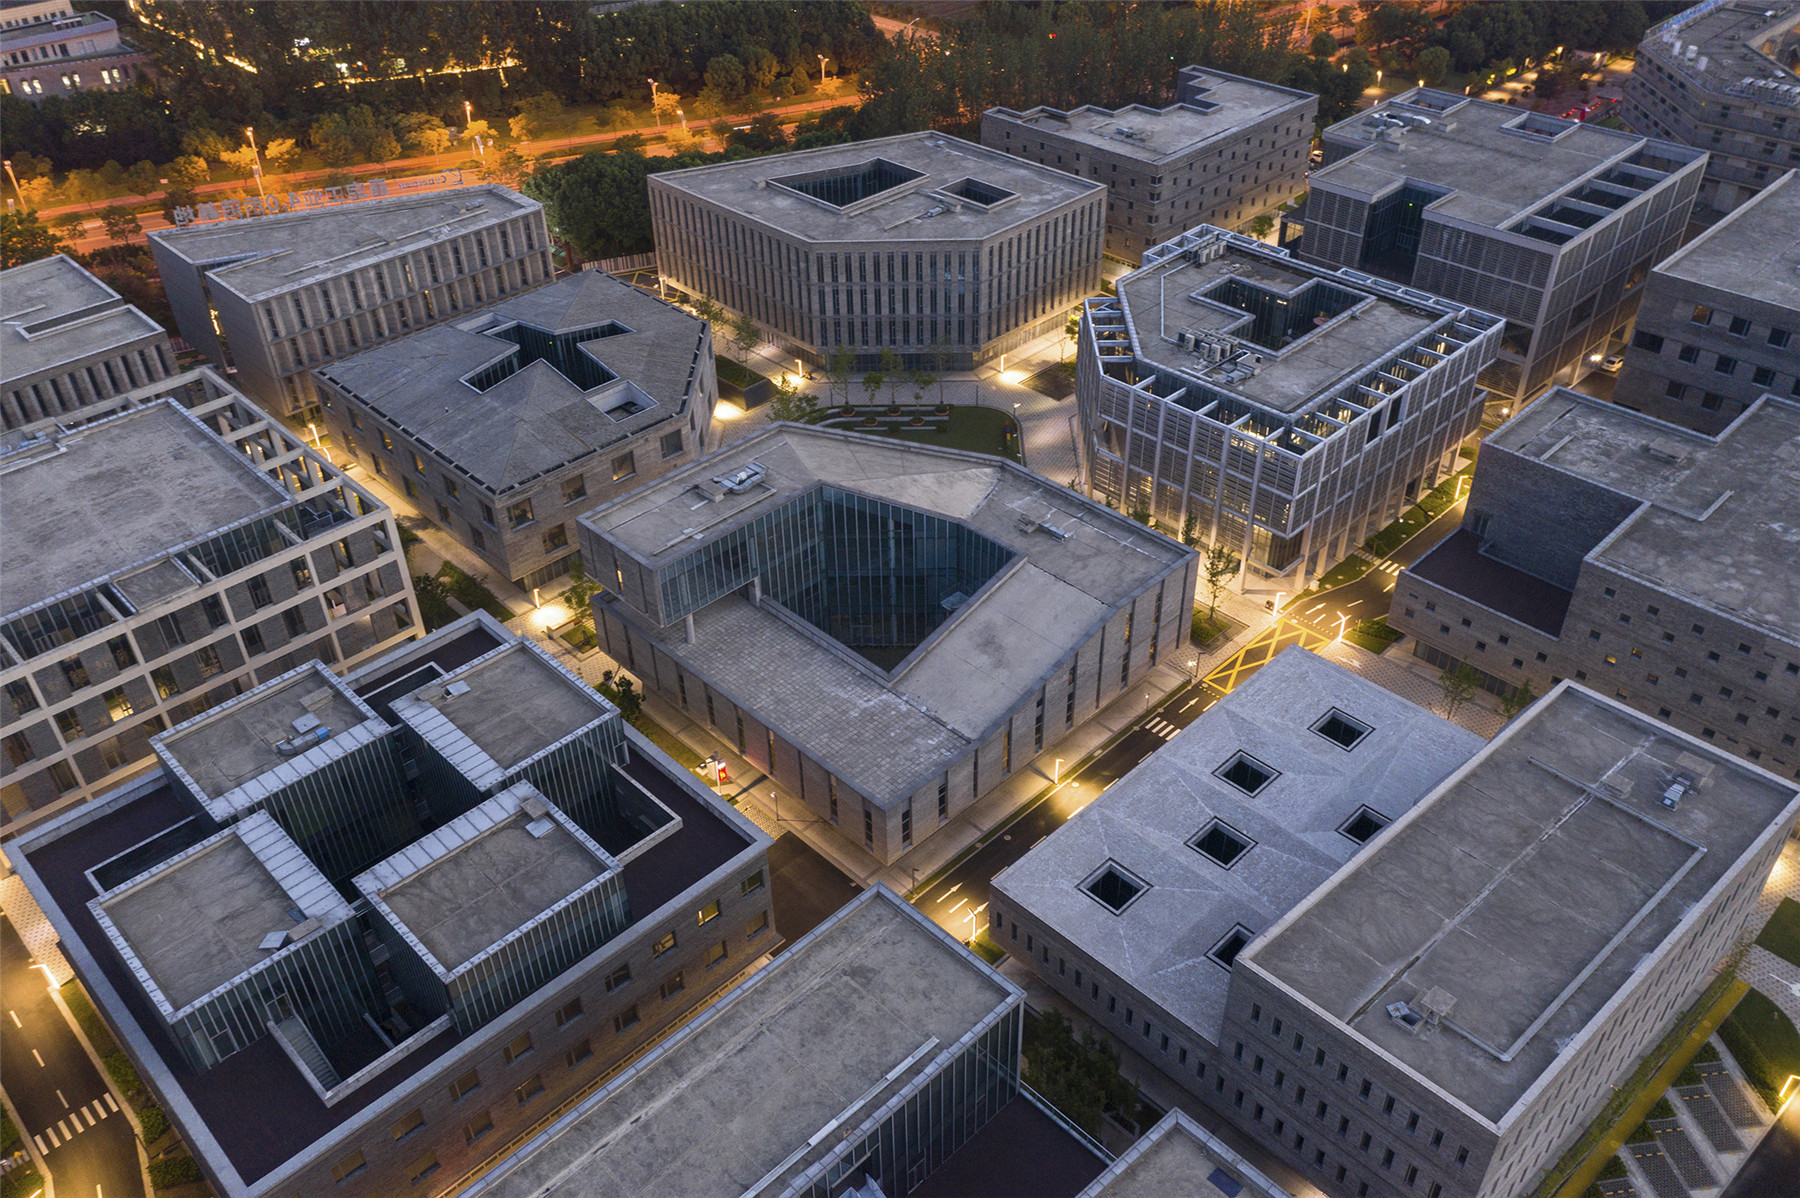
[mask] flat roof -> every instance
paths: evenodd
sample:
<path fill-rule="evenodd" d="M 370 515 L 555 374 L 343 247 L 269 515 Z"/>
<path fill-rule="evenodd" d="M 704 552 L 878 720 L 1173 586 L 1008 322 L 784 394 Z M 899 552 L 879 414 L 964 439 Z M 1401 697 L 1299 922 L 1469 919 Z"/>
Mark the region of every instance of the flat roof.
<path fill-rule="evenodd" d="M 1556 387 L 1490 435 L 1488 443 L 1637 499 L 1646 504 L 1590 553 L 1589 559 L 1791 640 L 1800 640 L 1800 572 L 1793 569 L 1800 536 L 1795 523 L 1795 496 L 1800 495 L 1800 404 L 1772 395 L 1763 396 L 1715 437 L 1697 433 L 1567 389 Z"/>
<path fill-rule="evenodd" d="M 486 801 L 359 875 L 354 884 L 370 901 L 386 905 L 404 932 L 416 940 L 445 975 L 454 973 L 514 933 L 536 921 L 618 867 L 602 850 L 528 784 L 520 784 Z"/>
<path fill-rule="evenodd" d="M 1800 171 L 1790 169 L 1709 229 L 1655 267 L 1656 272 L 1800 313 Z"/>
<path fill-rule="evenodd" d="M 153 243 L 206 270 L 211 287 L 224 289 L 250 302 L 343 274 L 460 235 L 542 209 L 541 203 L 497 184 L 483 184 L 418 195 L 403 195 L 175 229 L 155 230 L 148 235 Z"/>
<path fill-rule="evenodd" d="M 469 1193 L 496 1196 L 621 1195 L 776 1193 L 843 1144 L 887 1102 L 927 1078 L 938 1061 L 963 1051 L 962 1039 L 989 1026 L 1022 1001 L 1022 993 L 885 887 L 878 885 L 858 897 L 628 1070 L 494 1167 Z"/>
<path fill-rule="evenodd" d="M 1763 770 L 1566 681 L 1513 723 L 1364 855 L 1342 870 L 1237 960 L 1303 999 L 1496 1127 L 1576 1042 L 1690 913 L 1770 838 L 1784 837 L 1800 814 L 1800 791 Z M 1394 1002 L 1443 1009 L 1442 1027 L 1414 1035 L 1385 1010 Z M 1678 771 L 1698 781 L 1673 811 L 1660 801 Z"/>
<path fill-rule="evenodd" d="M 1511 106 L 1423 89 L 1413 89 L 1330 127 L 1323 135 L 1329 140 L 1367 143 L 1365 149 L 1321 168 L 1310 177 L 1313 185 L 1373 197 L 1411 182 L 1452 193 L 1428 206 L 1431 213 L 1489 227 L 1502 227 L 1608 165 L 1652 143 L 1645 136 L 1580 122 L 1567 122 Z M 1405 131 L 1396 143 L 1378 143 L 1374 119 L 1396 109 L 1424 114 L 1433 124 Z M 1504 128 L 1529 116 L 1565 131 L 1551 139 Z M 1423 96 L 1432 106 L 1424 110 L 1410 102 Z M 1674 153 L 1682 148 L 1654 142 Z M 1688 150 L 1688 161 L 1704 152 Z"/>
<path fill-rule="evenodd" d="M 1763 44 L 1779 42 L 1781 34 L 1800 20 L 1800 4 L 1790 0 L 1740 0 L 1736 3 L 1694 6 L 1651 28 L 1640 43 L 1640 51 L 1655 55 L 1691 87 L 1727 95 L 1745 79 L 1770 80 L 1789 86 L 1796 84 L 1793 72 L 1760 50 Z M 1709 59 L 1706 71 L 1681 57 L 1691 45 Z M 1781 92 L 1761 102 L 1780 103 Z M 1754 94 L 1743 98 L 1754 102 Z"/>
<path fill-rule="evenodd" d="M 652 176 L 651 185 L 685 192 L 798 239 L 815 242 L 935 242 L 985 239 L 1038 219 L 1068 203 L 1103 192 L 1106 185 L 930 130 L 661 173 Z M 841 209 L 776 181 L 825 173 L 859 173 L 881 159 L 917 176 Z M 989 205 L 935 195 L 936 189 L 953 188 L 968 179 L 1017 197 Z"/>
<path fill-rule="evenodd" d="M 0 476 L 11 501 L 0 507 L 0 612 L 11 613 L 165 554 L 170 549 L 292 504 L 292 495 L 170 399 L 150 403 L 0 458 Z"/>
<path fill-rule="evenodd" d="M 1166 164 L 1212 141 L 1231 135 L 1286 108 L 1303 106 L 1314 98 L 1310 94 L 1231 75 L 1208 72 L 1184 74 L 1183 83 L 1193 80 L 1206 90 L 1197 102 L 1181 102 L 1161 109 L 1135 104 L 1114 110 L 1092 105 L 1066 111 L 1044 106 L 1021 111 L 997 107 L 987 112 L 1003 121 L 1152 165 Z"/>
<path fill-rule="evenodd" d="M 776 425 L 582 517 L 584 524 L 655 571 L 822 484 L 953 519 L 1014 553 L 1014 563 L 952 616 L 895 676 L 847 659 L 849 651 L 732 593 L 693 613 L 696 637 L 690 644 L 680 621 L 649 633 L 661 648 L 776 725 L 782 734 L 875 803 L 896 802 L 960 757 L 1120 604 L 1192 553 L 1177 543 L 1002 459 L 810 426 Z M 698 513 L 696 488 L 754 463 L 765 468 L 762 483 L 748 492 L 722 494 Z M 1037 528 L 1040 521 L 1071 533 L 1063 538 Z"/>
<path fill-rule="evenodd" d="M 1482 738 L 1304 649 L 1291 646 L 992 880 L 993 889 L 1206 1039 L 1217 1043 L 1231 974 L 1206 955 L 1239 924 L 1256 935 L 1273 925 L 1364 846 L 1341 831 L 1366 805 L 1385 823 L 1396 820 L 1482 747 Z M 1143 893 L 1117 914 L 1083 889 L 1110 861 L 1146 885 Z M 1249 846 L 1226 868 L 1188 843 L 1217 821 Z M 1252 797 L 1217 775 L 1240 752 L 1278 775 Z M 1336 711 L 1370 729 L 1351 751 L 1311 729 Z"/>
<path fill-rule="evenodd" d="M 228 818 L 234 806 L 225 797 L 245 784 L 299 758 L 294 739 L 304 737 L 306 750 L 318 747 L 378 717 L 320 662 L 306 663 L 154 738 L 159 757 L 182 773 L 217 818 Z M 297 732 L 294 723 L 318 721 L 308 733 Z M 288 743 L 287 753 L 275 746 Z"/>
<path fill-rule="evenodd" d="M 1238 1198 L 1246 1194 L 1256 1198 L 1289 1198 L 1288 1193 L 1243 1159 L 1209 1131 L 1181 1110 L 1171 1110 L 1086 1188 L 1077 1198 Z"/>
<path fill-rule="evenodd" d="M 1441 310 L 1384 296 L 1379 289 L 1339 277 L 1333 269 L 1315 267 L 1270 253 L 1253 252 L 1229 240 L 1223 252 L 1209 261 L 1194 261 L 1192 255 L 1175 254 L 1129 273 L 1117 285 L 1139 357 L 1168 370 L 1244 397 L 1277 413 L 1292 416 L 1330 397 L 1338 386 L 1366 374 L 1380 357 L 1405 347 L 1452 314 L 1463 307 L 1441 300 Z M 1198 374 L 1206 361 L 1180 346 L 1176 339 L 1184 329 L 1222 331 L 1249 323 L 1249 312 L 1195 297 L 1193 293 L 1211 289 L 1231 278 L 1285 295 L 1315 282 L 1358 295 L 1357 302 L 1325 324 L 1284 348 L 1272 349 L 1245 341 L 1244 348 L 1260 353 L 1264 363 L 1251 378 L 1225 383 Z"/>
<path fill-rule="evenodd" d="M 447 674 L 394 702 L 396 714 L 418 726 L 420 705 L 437 713 L 504 771 L 606 717 L 613 709 L 597 692 L 554 663 L 529 642 L 515 641 Z"/>
<path fill-rule="evenodd" d="M 200 843 L 183 854 L 91 901 L 108 918 L 136 967 L 145 972 L 171 1015 L 273 957 L 274 951 L 260 946 L 271 933 L 288 932 L 309 917 L 335 922 L 351 916 L 350 907 L 271 818 L 259 813 Z"/>
<path fill-rule="evenodd" d="M 402 429 L 481 486 L 496 492 L 531 481 L 683 414 L 696 387 L 706 323 L 601 271 L 583 271 L 532 291 L 517 294 L 463 319 L 434 325 L 314 370 Z M 585 389 L 540 357 L 482 391 L 465 379 L 518 348 L 495 331 L 516 323 L 557 335 L 592 329 L 616 321 L 622 330 L 580 342 L 573 351 L 599 363 L 613 378 Z"/>
<path fill-rule="evenodd" d="M 10 388 L 25 378 L 52 371 L 55 367 L 132 345 L 148 337 L 167 337 L 161 326 L 68 256 L 58 254 L 0 272 L 0 388 Z"/>

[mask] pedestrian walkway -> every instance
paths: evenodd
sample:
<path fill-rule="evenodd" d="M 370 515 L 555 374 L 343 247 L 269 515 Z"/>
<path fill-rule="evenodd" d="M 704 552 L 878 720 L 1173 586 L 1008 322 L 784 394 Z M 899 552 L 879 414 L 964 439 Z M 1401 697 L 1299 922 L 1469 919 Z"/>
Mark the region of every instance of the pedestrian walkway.
<path fill-rule="evenodd" d="M 1441 684 L 1383 655 L 1378 655 L 1346 641 L 1332 641 L 1318 651 L 1321 656 L 1439 715 L 1445 715 L 1444 692 Z M 1449 717 L 1453 722 L 1486 739 L 1493 739 L 1509 722 L 1505 716 L 1472 701 L 1461 703 Z"/>
<path fill-rule="evenodd" d="M 10 921 L 32 959 L 48 971 L 52 984 L 59 987 L 67 983 L 74 975 L 60 948 L 60 938 L 18 874 L 13 873 L 0 880 L 0 909 Z"/>

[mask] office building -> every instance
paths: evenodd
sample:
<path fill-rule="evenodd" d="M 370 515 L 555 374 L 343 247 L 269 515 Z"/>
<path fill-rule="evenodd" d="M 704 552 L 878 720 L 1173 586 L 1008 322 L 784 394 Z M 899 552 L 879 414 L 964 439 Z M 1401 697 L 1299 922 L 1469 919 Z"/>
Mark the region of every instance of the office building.
<path fill-rule="evenodd" d="M 1800 791 L 1764 771 L 1574 683 L 1565 683 L 1510 726 L 1363 852 L 1236 957 L 1218 1057 L 1230 1117 L 1282 1161 L 1331 1194 L 1439 1198 L 1529 1194 L 1713 979 L 1717 968 L 1753 927 L 1759 897 L 1800 811 Z"/>
<path fill-rule="evenodd" d="M 1649 269 L 1679 247 L 1707 157 L 1704 150 L 1419 87 L 1324 130 L 1324 165 L 1312 174 L 1298 254 L 1307 261 L 1374 274 L 1499 315 L 1508 323 L 1499 356 L 1479 379 L 1500 406 L 1513 410 L 1552 383 L 1573 384 L 1622 345 Z"/>
<path fill-rule="evenodd" d="M 18 433 L 0 460 L 0 481 L 8 497 L 0 517 L 0 683 L 5 689 L 3 787 L 6 833 L 112 788 L 150 756 L 148 738 L 308 659 L 348 668 L 416 634 L 416 613 L 397 529 L 389 509 L 206 369 L 135 389 L 80 410 L 80 428 L 42 422 Z"/>
<path fill-rule="evenodd" d="M 94 11 L 75 12 L 69 0 L 11 0 L 0 8 L 0 94 L 12 94 L 35 104 L 50 96 L 67 97 L 86 90 L 118 91 L 138 84 L 148 69 L 150 56 L 121 38 L 114 18 Z"/>
<path fill-rule="evenodd" d="M 1160 661 L 1186 653 L 1196 577 L 1196 553 L 1010 461 L 876 436 L 781 423 L 663 478 L 581 518 L 583 559 L 604 591 L 594 603 L 602 646 L 652 691 L 687 714 L 877 860 L 894 861 L 1140 680 Z"/>
<path fill-rule="evenodd" d="M 1717 433 L 1765 393 L 1800 397 L 1800 171 L 1789 171 L 1651 271 L 1639 308 L 1635 330 L 1613 395 L 1616 400 L 1655 417 L 1708 433 Z"/>
<path fill-rule="evenodd" d="M 59 420 L 91 405 L 163 379 L 176 372 L 168 335 L 158 324 L 69 257 L 60 254 L 0 271 L 0 429 L 11 431 L 42 420 Z"/>
<path fill-rule="evenodd" d="M 1620 116 L 1633 130 L 1709 151 L 1698 204 L 1716 213 L 1729 212 L 1785 172 L 1800 166 L 1800 5 L 1792 0 L 1706 0 L 1652 27 L 1639 45 L 1633 70 L 1625 83 Z"/>
<path fill-rule="evenodd" d="M 1011 1103 L 1021 1103 L 1018 1072 L 1024 994 L 891 891 L 879 884 L 859 896 L 645 1057 L 523 1145 L 468 1192 L 493 1198 L 560 1198 L 597 1193 L 638 1198 L 674 1193 L 821 1198 L 877 1194 L 904 1198 Z"/>
<path fill-rule="evenodd" d="M 770 918 L 766 836 L 625 724 L 615 708 L 539 649 L 479 612 L 368 663 L 343 680 L 310 662 L 154 739 L 162 768 L 12 842 L 8 854 L 60 939 L 62 951 L 220 1195 L 454 1193 L 720 990 L 778 942 Z"/>
<path fill-rule="evenodd" d="M 709 324 L 602 272 L 585 271 L 316 369 L 313 376 L 335 447 L 405 496 L 419 514 L 437 523 L 526 592 L 567 574 L 577 559 L 573 517 L 704 454 L 718 392 Z"/>
<path fill-rule="evenodd" d="M 553 270 L 542 205 L 496 184 L 412 196 L 399 196 L 153 231 L 148 238 L 181 335 L 270 412 L 300 424 L 319 415 L 310 369 L 550 280 Z"/>
<path fill-rule="evenodd" d="M 1170 1110 L 1123 1153 L 1077 1198 L 1168 1198 L 1172 1195 L 1189 1195 L 1206 1198 L 1290 1198 L 1288 1191 L 1277 1185 L 1182 1110 Z"/>
<path fill-rule="evenodd" d="M 964 370 L 1061 328 L 1072 305 L 1098 288 L 1105 221 L 1105 186 L 947 135 L 926 131 L 656 174 L 648 181 L 659 273 L 675 284 L 750 318 L 785 351 L 820 365 L 841 349 L 851 352 L 856 371 L 877 370 L 882 350 L 898 355 L 908 369 Z"/>
<path fill-rule="evenodd" d="M 1291 646 L 992 880 L 988 934 L 1062 999 L 1124 1041 L 1200 1100 L 1230 1109 L 1232 1095 L 1220 1091 L 1217 1059 L 1236 956 L 1473 755 L 1483 744 L 1477 736 L 1304 649 Z"/>
<path fill-rule="evenodd" d="M 1143 267 L 1119 280 L 1116 297 L 1088 300 L 1078 348 L 1076 386 L 1090 489 L 1111 505 L 1155 519 L 1159 527 L 1231 549 L 1246 565 L 1238 583 L 1246 590 L 1299 592 L 1456 467 L 1458 445 L 1478 427 L 1483 409 L 1476 374 L 1494 358 L 1503 323 L 1489 314 L 1362 275 L 1311 266 L 1259 241 L 1203 226 L 1151 250 Z"/>
<path fill-rule="evenodd" d="M 1470 666 L 1486 690 L 1505 697 L 1527 682 L 1539 696 L 1567 677 L 1786 777 L 1800 768 L 1800 577 L 1781 529 L 1793 527 L 1800 487 L 1800 403 L 1772 396 L 1756 402 L 1715 437 L 1691 432 L 1571 391 L 1558 388 L 1485 441 L 1462 525 L 1398 577 L 1388 617 L 1391 627 L 1416 639 L 1414 653 L 1437 667 Z"/>
<path fill-rule="evenodd" d="M 1136 104 L 1115 110 L 1090 105 L 1067 111 L 1042 106 L 1021 112 L 1003 108 L 990 109 L 982 117 L 983 146 L 1104 183 L 1108 187 L 1106 253 L 1135 264 L 1149 248 L 1200 224 L 1239 229 L 1303 191 L 1318 100 L 1317 95 L 1190 65 L 1180 73 L 1177 104 L 1159 109 Z"/>

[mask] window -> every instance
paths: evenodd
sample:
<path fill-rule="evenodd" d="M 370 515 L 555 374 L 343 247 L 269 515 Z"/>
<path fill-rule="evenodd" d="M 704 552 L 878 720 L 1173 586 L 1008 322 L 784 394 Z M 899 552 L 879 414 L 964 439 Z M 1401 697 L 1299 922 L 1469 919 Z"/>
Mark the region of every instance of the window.
<path fill-rule="evenodd" d="M 1227 970 L 1231 968 L 1236 957 L 1251 940 L 1254 933 L 1239 923 L 1207 953 L 1208 958 Z"/>
<path fill-rule="evenodd" d="M 1775 327 L 1770 330 L 1767 339 L 1767 344 L 1779 348 L 1784 348 L 1789 344 L 1791 337 L 1791 331 L 1783 328 Z"/>
<path fill-rule="evenodd" d="M 104 692 L 102 696 L 105 703 L 111 720 L 116 722 L 133 714 L 134 708 L 123 687 L 115 687 Z"/>
<path fill-rule="evenodd" d="M 290 637 L 298 637 L 306 631 L 306 624 L 305 615 L 301 607 L 296 606 L 285 610 L 282 614 L 285 627 Z"/>
<path fill-rule="evenodd" d="M 392 1125 L 393 1139 L 400 1140 L 405 1138 L 425 1125 L 421 1109 L 415 1108 Z"/>
<path fill-rule="evenodd" d="M 449 1091 L 453 1101 L 458 1101 L 479 1088 L 481 1083 L 478 1071 L 471 1070 L 449 1085 Z"/>
<path fill-rule="evenodd" d="M 586 497 L 585 475 L 577 475 L 564 481 L 562 485 L 562 502 L 566 505 L 574 503 Z"/>
<path fill-rule="evenodd" d="M 517 530 L 533 522 L 535 518 L 531 501 L 527 499 L 508 506 L 507 515 L 510 530 Z"/>
<path fill-rule="evenodd" d="M 612 481 L 616 482 L 634 476 L 636 472 L 634 453 L 629 452 L 613 459 L 612 466 Z"/>
<path fill-rule="evenodd" d="M 684 984 L 681 972 L 676 972 L 663 981 L 659 989 L 661 998 L 665 1001 L 684 990 Z"/>
<path fill-rule="evenodd" d="M 434 1152 L 429 1152 L 410 1164 L 408 1169 L 410 1182 L 415 1185 L 436 1171 L 439 1167 L 439 1163 Z"/>
<path fill-rule="evenodd" d="M 1116 914 L 1124 911 L 1143 893 L 1148 889 L 1148 884 L 1128 872 L 1114 862 L 1108 861 L 1081 884 L 1081 889 L 1091 897 Z"/>
<path fill-rule="evenodd" d="M 630 983 L 632 979 L 629 963 L 617 966 L 607 977 L 605 981 L 605 986 L 608 993 L 612 993 Z"/>
<path fill-rule="evenodd" d="M 542 539 L 544 553 L 550 553 L 567 547 L 568 543 L 567 528 L 566 524 L 559 523 L 542 533 Z"/>
<path fill-rule="evenodd" d="M 1312 731 L 1337 744 L 1347 751 L 1353 749 L 1371 730 L 1368 726 L 1334 708 L 1319 722 L 1312 726 Z"/>
<path fill-rule="evenodd" d="M 521 1035 L 504 1047 L 503 1056 L 506 1063 L 511 1064 L 532 1051 L 534 1047 L 531 1036 L 528 1032 Z"/>
<path fill-rule="evenodd" d="M 1634 336 L 1633 343 L 1634 347 L 1642 349 L 1652 353 L 1660 353 L 1663 345 L 1663 337 L 1639 329 Z"/>
<path fill-rule="evenodd" d="M 769 913 L 765 910 L 757 914 L 746 926 L 746 939 L 753 939 L 769 927 Z"/>
<path fill-rule="evenodd" d="M 583 1013 L 582 1001 L 578 996 L 571 999 L 556 1011 L 555 1018 L 556 1025 L 559 1027 L 563 1026 L 577 1018 Z"/>
<path fill-rule="evenodd" d="M 535 1075 L 514 1089 L 518 1106 L 526 1106 L 537 1097 L 544 1093 L 545 1088 L 540 1075 Z"/>
<path fill-rule="evenodd" d="M 675 949 L 677 945 L 677 937 L 675 931 L 670 931 L 655 941 L 652 946 L 653 957 L 659 957 Z"/>
<path fill-rule="evenodd" d="M 1741 337 L 1747 336 L 1751 327 L 1751 322 L 1747 317 L 1734 316 L 1730 319 L 1728 330 L 1731 335 Z"/>
<path fill-rule="evenodd" d="M 740 893 L 746 895 L 761 889 L 764 885 L 764 876 L 762 871 L 758 870 L 741 882 L 740 887 Z"/>
<path fill-rule="evenodd" d="M 1712 314 L 1712 309 L 1705 305 L 1696 305 L 1689 318 L 1691 323 L 1702 325 L 1709 325 Z"/>
<path fill-rule="evenodd" d="M 1733 375 L 1739 362 L 1736 358 L 1720 355 L 1715 359 L 1714 371 L 1724 375 Z"/>
<path fill-rule="evenodd" d="M 613 1023 L 616 1032 L 621 1034 L 637 1024 L 640 1020 L 637 1004 L 633 1004 L 614 1016 Z"/>
<path fill-rule="evenodd" d="M 494 1124 L 490 1112 L 483 1111 L 463 1127 L 463 1132 L 466 1144 L 472 1144 L 494 1130 Z"/>
<path fill-rule="evenodd" d="M 1189 842 L 1189 846 L 1228 870 L 1255 842 L 1232 827 L 1215 818 L 1211 821 Z"/>
<path fill-rule="evenodd" d="M 699 909 L 697 916 L 698 925 L 703 926 L 719 916 L 720 912 L 720 904 L 717 899 Z"/>
<path fill-rule="evenodd" d="M 683 448 L 683 434 L 679 429 L 664 435 L 661 439 L 660 444 L 661 457 L 665 460 L 681 453 Z"/>
<path fill-rule="evenodd" d="M 1279 775 L 1277 771 L 1245 753 L 1237 752 L 1215 772 L 1215 776 L 1231 784 L 1248 795 L 1254 796 Z"/>
<path fill-rule="evenodd" d="M 590 1058 L 593 1054 L 590 1040 L 585 1038 L 565 1052 L 564 1056 L 565 1064 L 571 1068 Z"/>
<path fill-rule="evenodd" d="M 363 1153 L 359 1149 L 343 1158 L 332 1167 L 332 1175 L 335 1182 L 340 1183 L 360 1172 L 366 1168 L 366 1160 Z"/>
<path fill-rule="evenodd" d="M 1678 355 L 1679 360 L 1684 363 L 1697 363 L 1699 354 L 1699 348 L 1694 345 L 1687 345 L 1680 348 Z"/>
<path fill-rule="evenodd" d="M 1390 822 L 1386 817 L 1366 806 L 1362 806 L 1338 829 L 1339 833 L 1359 844 L 1364 844 Z"/>
<path fill-rule="evenodd" d="M 708 946 L 703 956 L 704 965 L 708 968 L 726 959 L 727 953 L 727 946 L 724 940 Z"/>

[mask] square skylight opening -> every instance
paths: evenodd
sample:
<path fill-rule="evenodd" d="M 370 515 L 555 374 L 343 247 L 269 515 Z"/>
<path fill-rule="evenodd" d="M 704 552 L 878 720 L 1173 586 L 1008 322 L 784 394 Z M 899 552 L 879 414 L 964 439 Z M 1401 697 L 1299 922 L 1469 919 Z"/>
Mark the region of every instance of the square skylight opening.
<path fill-rule="evenodd" d="M 1347 751 L 1354 749 L 1372 730 L 1369 726 L 1333 707 L 1320 721 L 1312 725 L 1311 730 Z"/>
<path fill-rule="evenodd" d="M 1250 796 L 1255 796 L 1280 775 L 1278 771 L 1241 751 L 1236 753 L 1216 771 L 1215 775 Z"/>
<path fill-rule="evenodd" d="M 1250 848 L 1254 847 L 1255 842 L 1236 829 L 1215 818 L 1208 823 L 1197 835 L 1188 842 L 1189 846 L 1225 869 L 1230 869 Z"/>
<path fill-rule="evenodd" d="M 1016 193 L 1007 189 L 972 178 L 966 177 L 943 189 L 945 193 L 981 207 L 986 208 L 1015 197 Z"/>
<path fill-rule="evenodd" d="M 885 159 L 875 158 L 858 163 L 772 179 L 774 183 L 787 187 L 833 207 L 848 208 L 895 188 L 925 177 L 923 172 Z"/>
<path fill-rule="evenodd" d="M 1229 971 L 1236 958 L 1250 942 L 1255 934 L 1242 924 L 1238 924 L 1207 952 L 1207 958 Z"/>
<path fill-rule="evenodd" d="M 1342 825 L 1338 829 L 1339 833 L 1359 844 L 1365 844 L 1391 822 L 1388 818 L 1366 806 L 1362 806 Z"/>
<path fill-rule="evenodd" d="M 1110 859 L 1081 884 L 1081 890 L 1115 914 L 1122 913 L 1146 891 L 1150 888 L 1148 883 L 1137 877 Z"/>

